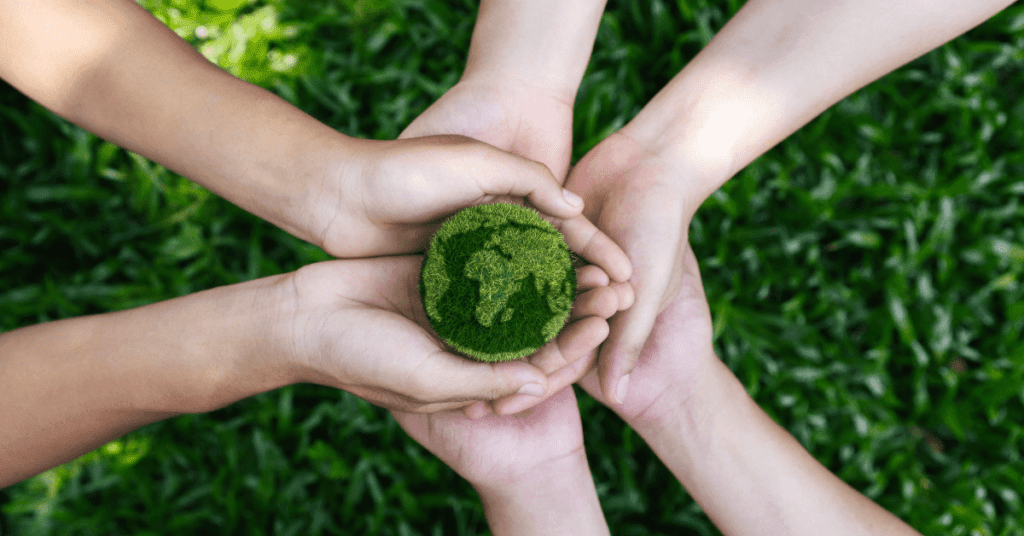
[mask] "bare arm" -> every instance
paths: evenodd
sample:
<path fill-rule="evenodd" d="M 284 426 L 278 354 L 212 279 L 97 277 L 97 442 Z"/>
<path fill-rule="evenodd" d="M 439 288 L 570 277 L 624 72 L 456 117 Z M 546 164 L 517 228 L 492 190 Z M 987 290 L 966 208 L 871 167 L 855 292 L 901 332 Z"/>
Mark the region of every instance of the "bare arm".
<path fill-rule="evenodd" d="M 496 536 L 531 535 L 543 534 L 585 536 L 598 536 L 610 534 L 598 497 L 593 478 L 584 452 L 580 450 L 569 456 L 544 465 L 533 470 L 522 479 L 496 487 L 474 486 L 480 496 L 491 532 Z M 536 441 L 545 441 L 542 435 Z"/>
<path fill-rule="evenodd" d="M 544 87 L 572 104 L 588 63 L 606 0 L 574 0 L 553 2 L 548 0 L 482 0 L 473 34 L 464 77 L 480 76 L 511 77 L 527 84 Z"/>
<path fill-rule="evenodd" d="M 277 280 L 281 275 L 202 292 L 130 310 L 45 323 L 0 334 L 0 431 L 0 488 L 9 485 L 78 456 L 143 425 L 179 414 L 211 411 L 241 399 L 291 383 L 290 372 L 274 363 L 284 363 L 268 355 Z"/>
<path fill-rule="evenodd" d="M 787 432 L 766 414 L 748 394 L 735 376 L 723 363 L 716 358 L 706 370 L 696 395 L 682 397 L 679 390 L 668 390 L 646 414 L 650 419 L 629 421 L 725 535 L 812 535 L 829 534 L 839 536 L 915 535 L 919 533 L 837 477 L 815 459 Z"/>
<path fill-rule="evenodd" d="M 579 0 L 552 2 L 548 0 L 481 0 L 463 79 L 476 77 L 506 80 L 510 78 L 516 82 L 539 88 L 572 106 L 592 51 L 605 0 Z M 546 534 L 608 535 L 608 530 L 585 455 L 581 451 L 530 473 L 523 480 L 499 486 L 474 485 L 480 495 L 491 530 L 496 536 Z"/>
<path fill-rule="evenodd" d="M 713 330 L 712 319 L 694 253 L 687 246 L 679 295 L 660 315 L 631 378 L 637 387 L 630 389 L 622 404 L 611 404 L 600 388 L 596 371 L 589 372 L 581 384 L 586 391 L 613 410 L 642 437 L 726 536 L 845 536 L 914 535 L 918 532 L 841 480 L 820 463 L 758 406 L 729 368 L 715 354 L 712 344 Z"/>
<path fill-rule="evenodd" d="M 313 205 L 321 169 L 330 159 L 322 156 L 348 139 L 269 92 L 234 77 L 213 64 L 132 0 L 4 0 L 0 5 L 0 76 L 33 100 L 83 128 L 189 178 L 243 208 L 308 241 L 320 245 L 318 214 L 304 208 Z"/>
<path fill-rule="evenodd" d="M 695 164 L 706 171 L 695 186 L 699 203 L 738 171 L 838 101 L 889 72 L 973 28 L 1013 3 L 1009 0 L 911 0 L 895 2 L 888 0 L 750 0 L 691 62 L 664 87 L 622 131 L 649 149 L 691 170 Z"/>

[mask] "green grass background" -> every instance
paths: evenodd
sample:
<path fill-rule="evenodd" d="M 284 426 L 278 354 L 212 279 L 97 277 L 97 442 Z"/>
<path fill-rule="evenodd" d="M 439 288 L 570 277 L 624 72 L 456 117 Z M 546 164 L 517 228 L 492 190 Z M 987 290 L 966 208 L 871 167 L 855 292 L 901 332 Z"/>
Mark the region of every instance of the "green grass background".
<path fill-rule="evenodd" d="M 928 535 L 1022 535 L 1024 412 L 1024 285 L 1024 6 L 1014 6 L 993 20 L 847 98 L 743 171 L 706 202 L 690 229 L 715 319 L 716 349 L 766 411 L 842 479 Z M 484 534 L 488 530 L 473 489 L 403 433 L 385 411 L 337 390 L 301 384 L 257 396 L 208 415 L 188 415 L 151 425 L 61 467 L 0 492 L 0 534 L 112 535 L 206 534 Z M 141 305 L 212 287 L 292 270 L 327 255 L 219 199 L 175 174 L 79 130 L 0 83 L 0 329 Z M 280 95 L 346 135 L 391 139 L 460 77 L 477 6 L 469 0 L 144 0 L 143 4 L 221 66 Z M 742 4 L 737 0 L 610 0 L 577 101 L 574 160 L 626 121 L 701 48 Z M 718 534 L 714 527 L 639 437 L 610 412 L 581 394 L 588 454 L 604 510 L 614 534 Z"/>

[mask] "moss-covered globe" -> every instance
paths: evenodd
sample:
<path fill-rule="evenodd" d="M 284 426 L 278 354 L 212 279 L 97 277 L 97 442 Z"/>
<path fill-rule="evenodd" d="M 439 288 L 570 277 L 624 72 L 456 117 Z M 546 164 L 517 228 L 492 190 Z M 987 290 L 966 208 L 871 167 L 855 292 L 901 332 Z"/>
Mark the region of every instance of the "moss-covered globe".
<path fill-rule="evenodd" d="M 480 361 L 493 362 L 519 359 L 535 352 L 556 336 L 566 323 L 576 292 L 576 276 L 572 256 L 560 232 L 533 210 L 519 205 L 505 203 L 472 206 L 455 214 L 443 224 L 432 240 L 421 270 L 419 288 L 427 316 L 436 333 L 457 353 Z"/>

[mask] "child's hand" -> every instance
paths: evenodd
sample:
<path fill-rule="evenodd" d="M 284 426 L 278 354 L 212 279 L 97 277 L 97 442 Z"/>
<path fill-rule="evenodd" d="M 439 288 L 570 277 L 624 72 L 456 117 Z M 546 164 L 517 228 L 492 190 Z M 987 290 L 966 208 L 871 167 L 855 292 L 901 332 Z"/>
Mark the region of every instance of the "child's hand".
<path fill-rule="evenodd" d="M 492 75 L 464 74 L 462 79 L 414 120 L 400 135 L 400 139 L 447 134 L 462 135 L 488 143 L 498 148 L 546 165 L 560 184 L 564 183 L 569 168 L 572 146 L 573 97 L 540 86 L 530 85 L 514 77 L 497 79 Z"/>
<path fill-rule="evenodd" d="M 329 261 L 308 265 L 287 276 L 277 288 L 283 295 L 276 301 L 284 303 L 277 340 L 285 341 L 276 351 L 288 358 L 295 380 L 337 387 L 388 409 L 422 413 L 454 409 L 516 393 L 524 384 L 535 383 L 539 394 L 546 392 L 547 375 L 532 363 L 555 356 L 571 361 L 593 352 L 609 331 L 605 319 L 615 312 L 613 290 L 587 282 L 604 275 L 593 265 L 577 270 L 582 292 L 575 301 L 569 324 L 556 338 L 528 359 L 494 364 L 480 363 L 446 352 L 443 344 L 432 332 L 417 288 L 423 259 L 420 255 L 365 259 Z"/>
<path fill-rule="evenodd" d="M 619 293 L 622 312 L 608 321 L 612 332 L 603 344 L 597 364 L 601 387 L 607 401 L 615 402 L 622 378 L 632 370 L 659 314 L 674 300 L 684 279 L 684 254 L 687 247 L 689 222 L 700 200 L 687 191 L 687 182 L 669 162 L 649 152 L 620 132 L 615 132 L 592 149 L 571 171 L 566 186 L 583 196 L 587 203 L 585 215 L 606 231 L 629 255 L 635 269 L 630 280 L 631 291 Z M 539 402 L 514 396 L 492 403 L 493 410 L 499 414 L 521 411 Z M 581 360 L 559 373 L 552 387 L 559 387 L 567 381 L 575 381 L 584 370 L 580 368 L 586 360 Z"/>
<path fill-rule="evenodd" d="M 426 415 L 392 411 L 393 416 L 407 433 L 460 475 L 479 489 L 492 489 L 511 487 L 534 472 L 545 470 L 545 466 L 574 454 L 582 454 L 583 434 L 577 400 L 571 387 L 566 387 L 532 409 L 516 415 L 501 416 L 489 415 L 474 421 L 458 411 L 445 411 Z"/>
<path fill-rule="evenodd" d="M 629 277 L 630 268 L 628 259 L 619 247 L 580 214 L 583 204 L 573 205 L 565 198 L 561 187 L 544 165 L 507 153 L 485 143 L 460 136 L 432 136 L 390 141 L 348 140 L 348 152 L 335 171 L 328 171 L 318 199 L 313 200 L 314 219 L 321 222 L 321 243 L 328 253 L 344 258 L 367 257 L 424 251 L 433 235 L 447 217 L 466 206 L 502 201 L 516 202 L 525 197 L 564 235 L 569 247 L 587 260 L 600 266 L 613 277 L 623 281 Z"/>
<path fill-rule="evenodd" d="M 459 412 L 451 411 L 420 415 L 392 411 L 393 415 L 406 432 L 472 484 L 479 495 L 490 527 L 494 534 L 556 534 L 609 535 L 583 445 L 581 418 L 573 388 L 567 386 L 531 410 L 518 415 L 494 416 L 471 420 Z"/>

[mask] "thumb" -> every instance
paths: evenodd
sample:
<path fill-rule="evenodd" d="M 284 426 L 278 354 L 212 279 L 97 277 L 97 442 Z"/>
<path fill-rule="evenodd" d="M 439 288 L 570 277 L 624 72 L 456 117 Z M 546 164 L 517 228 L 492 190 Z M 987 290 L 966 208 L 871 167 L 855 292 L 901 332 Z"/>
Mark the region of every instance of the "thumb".
<path fill-rule="evenodd" d="M 430 360 L 419 367 L 416 375 L 420 378 L 432 378 L 426 398 L 431 402 L 445 402 L 479 400 L 494 400 L 519 393 L 540 397 L 544 395 L 548 388 L 547 376 L 539 369 L 525 360 L 497 363 L 482 363 L 452 354 L 442 354 L 444 358 Z"/>
<path fill-rule="evenodd" d="M 468 174 L 476 178 L 477 184 L 483 194 L 498 196 L 526 197 L 539 210 L 549 215 L 564 219 L 572 218 L 582 213 L 584 206 L 583 200 L 577 195 L 563 188 L 561 183 L 544 164 L 502 150 L 479 141 L 484 150 L 472 152 L 472 157 L 464 158 L 460 163 Z"/>
<path fill-rule="evenodd" d="M 651 283 L 643 284 L 634 289 L 635 300 L 630 308 L 615 315 L 609 322 L 610 330 L 608 339 L 602 346 L 598 362 L 598 377 L 603 396 L 611 403 L 622 404 L 629 389 L 629 375 L 635 366 L 660 314 L 679 292 L 681 279 L 676 272 L 670 270 L 665 273 L 648 273 L 644 279 Z"/>

